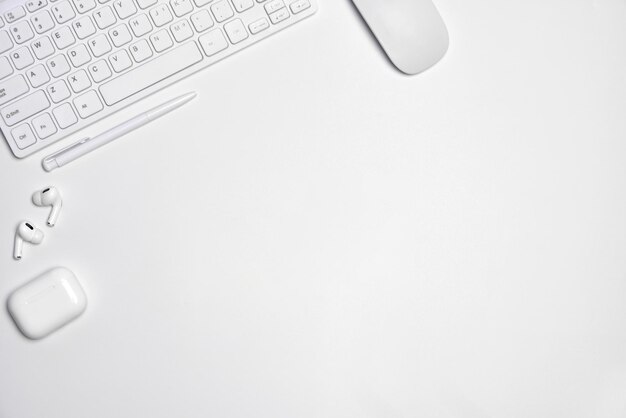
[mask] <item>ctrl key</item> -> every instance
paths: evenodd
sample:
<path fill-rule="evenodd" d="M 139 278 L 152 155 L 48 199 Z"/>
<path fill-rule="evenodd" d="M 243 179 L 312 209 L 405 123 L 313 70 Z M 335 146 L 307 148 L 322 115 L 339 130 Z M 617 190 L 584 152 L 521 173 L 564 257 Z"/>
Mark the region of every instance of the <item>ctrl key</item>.
<path fill-rule="evenodd" d="M 36 143 L 37 141 L 35 136 L 32 130 L 29 125 L 26 123 L 14 128 L 11 132 L 12 136 L 19 149 L 24 149 Z"/>

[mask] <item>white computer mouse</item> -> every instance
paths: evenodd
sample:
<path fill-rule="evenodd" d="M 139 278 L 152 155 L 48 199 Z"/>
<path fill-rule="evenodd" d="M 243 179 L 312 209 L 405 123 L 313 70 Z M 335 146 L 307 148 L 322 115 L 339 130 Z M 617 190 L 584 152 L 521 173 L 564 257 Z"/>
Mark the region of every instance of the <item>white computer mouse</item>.
<path fill-rule="evenodd" d="M 417 74 L 429 68 L 438 62 L 446 53 L 449 42 L 447 29 L 435 5 L 429 0 L 352 0 L 391 61 L 399 70 L 407 74 Z"/>

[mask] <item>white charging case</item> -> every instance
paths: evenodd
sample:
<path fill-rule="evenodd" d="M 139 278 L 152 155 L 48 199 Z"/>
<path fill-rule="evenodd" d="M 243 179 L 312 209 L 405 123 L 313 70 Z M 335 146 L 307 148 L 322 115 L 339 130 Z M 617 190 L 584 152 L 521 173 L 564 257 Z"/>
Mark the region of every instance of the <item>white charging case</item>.
<path fill-rule="evenodd" d="M 9 297 L 7 304 L 9 312 L 20 330 L 25 336 L 31 339 L 40 339 L 77 318 L 83 313 L 87 305 L 86 295 L 75 275 L 69 269 L 58 267 L 44 273 L 14 291 Z"/>

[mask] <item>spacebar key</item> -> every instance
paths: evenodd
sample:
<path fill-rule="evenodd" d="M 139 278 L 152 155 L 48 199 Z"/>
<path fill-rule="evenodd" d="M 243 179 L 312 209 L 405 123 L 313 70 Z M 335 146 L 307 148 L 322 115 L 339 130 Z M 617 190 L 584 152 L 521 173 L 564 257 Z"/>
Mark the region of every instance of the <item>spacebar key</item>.
<path fill-rule="evenodd" d="M 145 64 L 135 68 L 112 80 L 101 85 L 99 89 L 102 96 L 106 104 L 110 106 L 159 82 L 201 61 L 203 57 L 198 48 L 194 42 L 190 42 L 161 55 Z"/>

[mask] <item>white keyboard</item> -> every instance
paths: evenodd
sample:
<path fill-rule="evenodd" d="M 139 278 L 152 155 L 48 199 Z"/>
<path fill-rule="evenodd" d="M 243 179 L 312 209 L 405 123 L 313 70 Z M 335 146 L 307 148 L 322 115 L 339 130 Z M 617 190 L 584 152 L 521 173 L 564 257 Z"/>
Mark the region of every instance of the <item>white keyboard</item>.
<path fill-rule="evenodd" d="M 16 157 L 23 158 L 84 127 L 200 69 L 208 66 L 316 12 L 315 0 L 26 0 L 4 0 L 0 5 L 0 128 Z"/>

